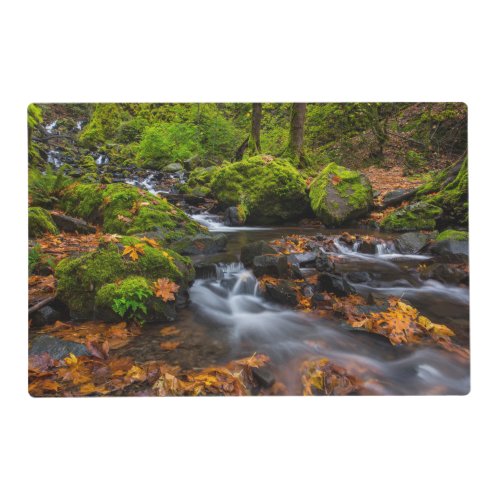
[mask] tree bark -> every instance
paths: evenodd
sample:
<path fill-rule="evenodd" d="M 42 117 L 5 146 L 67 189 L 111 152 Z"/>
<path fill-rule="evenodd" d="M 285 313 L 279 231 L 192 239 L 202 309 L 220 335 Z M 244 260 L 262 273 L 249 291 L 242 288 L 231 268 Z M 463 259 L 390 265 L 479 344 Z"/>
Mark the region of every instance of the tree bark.
<path fill-rule="evenodd" d="M 261 153 L 260 136 L 261 125 L 262 115 L 262 103 L 253 103 L 252 108 L 252 121 L 251 136 L 254 148 L 257 153 Z"/>
<path fill-rule="evenodd" d="M 292 109 L 290 125 L 290 131 L 289 148 L 292 156 L 299 158 L 303 157 L 304 129 L 305 125 L 306 107 L 306 103 L 292 103 Z"/>

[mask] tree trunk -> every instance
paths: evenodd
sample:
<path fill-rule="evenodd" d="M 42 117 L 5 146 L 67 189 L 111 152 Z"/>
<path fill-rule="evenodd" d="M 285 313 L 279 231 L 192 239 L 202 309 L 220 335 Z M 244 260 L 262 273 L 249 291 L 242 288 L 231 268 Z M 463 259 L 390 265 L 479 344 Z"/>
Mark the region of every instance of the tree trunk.
<path fill-rule="evenodd" d="M 303 151 L 304 133 L 306 110 L 306 103 L 293 103 L 292 108 L 290 126 L 289 151 L 293 157 L 299 159 L 303 158 Z"/>
<path fill-rule="evenodd" d="M 252 106 L 252 124 L 251 133 L 252 145 L 256 153 L 261 153 L 260 137 L 260 133 L 262 116 L 262 103 L 254 103 Z"/>

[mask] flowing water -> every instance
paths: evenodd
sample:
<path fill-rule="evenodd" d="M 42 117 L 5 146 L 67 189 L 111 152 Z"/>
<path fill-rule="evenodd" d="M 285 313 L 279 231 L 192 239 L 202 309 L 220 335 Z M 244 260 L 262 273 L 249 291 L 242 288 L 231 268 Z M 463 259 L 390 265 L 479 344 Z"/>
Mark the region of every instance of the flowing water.
<path fill-rule="evenodd" d="M 371 394 L 463 394 L 469 391 L 469 362 L 439 347 L 413 345 L 391 346 L 386 339 L 376 335 L 354 332 L 341 320 L 325 320 L 313 315 L 289 309 L 270 302 L 260 295 L 258 283 L 251 270 L 245 269 L 238 259 L 242 244 L 261 239 L 275 239 L 285 234 L 314 233 L 318 230 L 292 228 L 230 228 L 227 252 L 223 254 L 205 257 L 204 261 L 219 261 L 216 275 L 210 278 L 196 280 L 190 291 L 191 302 L 173 325 L 179 330 L 178 335 L 167 340 L 181 340 L 182 344 L 174 351 L 163 352 L 158 344 L 166 340 L 160 333 L 161 326 L 146 327 L 144 333 L 124 348 L 124 352 L 140 360 L 159 359 L 188 368 L 204 367 L 251 355 L 256 352 L 267 354 L 272 359 L 269 368 L 277 379 L 285 384 L 290 394 L 301 394 L 300 365 L 304 360 L 326 357 L 364 381 L 365 391 Z M 397 253 L 391 240 L 379 245 L 376 255 L 361 254 L 356 248 L 350 249 L 337 239 L 336 244 L 342 272 L 366 271 L 371 277 L 362 284 L 351 282 L 357 293 L 366 296 L 371 292 L 383 296 L 395 295 L 406 298 L 434 322 L 447 324 L 457 332 L 457 341 L 463 345 L 468 345 L 468 289 L 419 279 L 416 267 L 429 257 L 421 255 L 403 255 Z M 217 221 L 212 230 L 217 231 L 221 222 Z"/>

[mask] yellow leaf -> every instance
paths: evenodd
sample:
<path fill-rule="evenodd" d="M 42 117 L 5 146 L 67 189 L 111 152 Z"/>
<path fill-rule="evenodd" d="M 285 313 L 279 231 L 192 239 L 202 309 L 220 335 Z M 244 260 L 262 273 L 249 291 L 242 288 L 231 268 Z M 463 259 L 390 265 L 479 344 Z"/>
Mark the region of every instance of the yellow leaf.
<path fill-rule="evenodd" d="M 436 324 L 434 324 L 432 328 L 432 333 L 436 335 L 445 336 L 454 336 L 454 332 L 449 328 L 444 325 Z"/>
<path fill-rule="evenodd" d="M 132 260 L 137 261 L 139 258 L 139 254 L 144 254 L 144 244 L 142 243 L 138 243 L 133 245 L 123 247 L 125 248 L 122 254 L 123 256 L 128 255 L 129 255 Z"/>
<path fill-rule="evenodd" d="M 69 366 L 72 365 L 76 365 L 78 362 L 78 360 L 76 356 L 72 353 L 70 353 L 68 357 L 64 358 L 65 364 Z"/>

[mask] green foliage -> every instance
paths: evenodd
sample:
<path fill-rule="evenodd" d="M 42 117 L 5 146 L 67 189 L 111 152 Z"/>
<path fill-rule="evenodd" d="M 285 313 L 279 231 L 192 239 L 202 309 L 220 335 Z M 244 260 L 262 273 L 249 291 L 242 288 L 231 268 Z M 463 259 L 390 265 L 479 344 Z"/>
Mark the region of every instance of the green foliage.
<path fill-rule="evenodd" d="M 223 165 L 215 171 L 210 186 L 216 197 L 222 205 L 227 207 L 241 205 L 248 214 L 248 221 L 254 223 L 270 223 L 296 220 L 305 213 L 308 207 L 305 182 L 295 168 L 288 161 L 261 155 L 230 164 Z"/>
<path fill-rule="evenodd" d="M 107 303 L 112 296 L 112 310 L 117 313 L 120 317 L 124 318 L 142 323 L 147 315 L 147 310 L 146 303 L 147 299 L 153 295 L 153 291 L 147 280 L 143 277 L 131 276 L 116 284 L 109 284 L 100 289 L 96 296 L 96 306 L 110 305 Z"/>
<path fill-rule="evenodd" d="M 158 168 L 164 164 L 186 160 L 198 154 L 202 151 L 198 138 L 198 132 L 195 126 L 184 124 L 175 124 L 157 123 L 145 129 L 141 142 L 138 147 L 137 160 L 140 164 L 148 166 L 152 168 Z"/>
<path fill-rule="evenodd" d="M 67 177 L 63 171 L 54 172 L 49 165 L 45 173 L 40 172 L 38 169 L 30 168 L 28 174 L 28 190 L 32 205 L 37 206 L 41 206 L 47 208 L 52 208 L 58 202 L 67 186 L 72 182 L 71 178 Z"/>
<path fill-rule="evenodd" d="M 461 231 L 449 229 L 438 234 L 437 238 L 436 236 L 436 241 L 452 240 L 459 241 L 465 241 L 469 239 L 469 233 L 466 231 Z"/>
<path fill-rule="evenodd" d="M 97 167 L 95 159 L 90 155 L 86 155 L 81 157 L 78 163 L 78 164 L 82 169 L 85 172 L 92 172 L 97 173 Z"/>
<path fill-rule="evenodd" d="M 427 166 L 427 162 L 423 154 L 417 152 L 412 150 L 411 150 L 406 153 L 405 160 L 405 174 L 416 173 L 421 171 Z"/>
<path fill-rule="evenodd" d="M 148 121 L 146 119 L 139 117 L 135 117 L 131 119 L 121 123 L 117 130 L 117 139 L 120 143 L 127 144 L 140 141 L 142 133 L 148 125 Z"/>
<path fill-rule="evenodd" d="M 75 183 L 66 189 L 60 203 L 61 208 L 70 215 L 82 218 L 88 221 L 93 222 L 99 221 L 102 216 L 102 207 L 104 199 L 103 190 L 100 185 L 95 184 Z"/>
<path fill-rule="evenodd" d="M 82 145 L 90 149 L 95 149 L 100 145 L 106 141 L 114 138 L 117 132 L 121 122 L 129 118 L 128 114 L 121 105 L 113 103 L 99 103 L 94 106 L 91 118 L 80 134 L 79 141 Z"/>
<path fill-rule="evenodd" d="M 28 209 L 29 237 L 32 238 L 40 236 L 46 233 L 57 234 L 58 230 L 49 212 L 44 209 L 40 207 L 31 207 Z"/>
<path fill-rule="evenodd" d="M 37 125 L 41 124 L 43 122 L 43 118 L 42 111 L 40 107 L 33 103 L 32 103 L 28 105 L 28 129 L 31 130 Z"/>
<path fill-rule="evenodd" d="M 31 275 L 36 267 L 41 261 L 42 257 L 42 252 L 41 248 L 39 244 L 35 244 L 32 248 L 29 249 L 28 256 L 28 266 L 29 274 Z"/>

